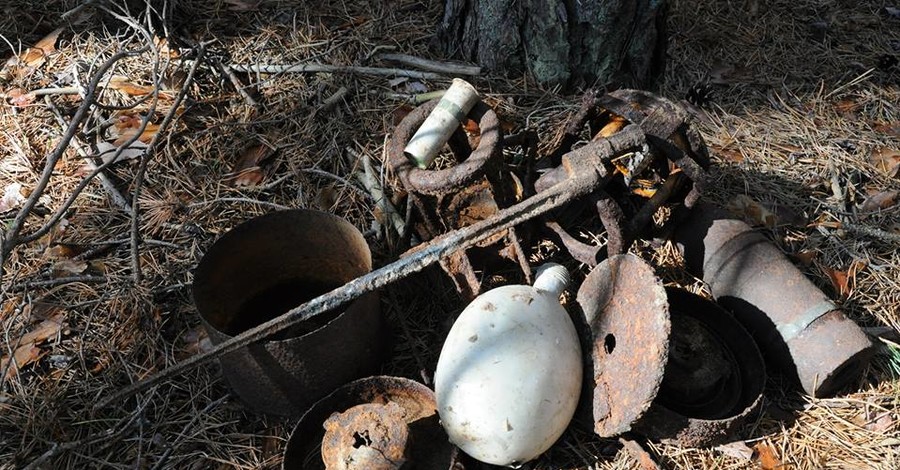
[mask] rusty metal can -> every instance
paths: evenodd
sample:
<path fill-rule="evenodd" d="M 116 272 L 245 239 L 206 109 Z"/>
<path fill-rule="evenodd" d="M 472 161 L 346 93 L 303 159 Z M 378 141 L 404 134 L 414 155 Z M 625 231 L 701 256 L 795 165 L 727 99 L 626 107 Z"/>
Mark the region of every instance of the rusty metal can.
<path fill-rule="evenodd" d="M 687 266 L 708 284 L 717 302 L 734 313 L 751 333 L 767 358 L 776 368 L 801 386 L 807 394 L 818 397 L 833 395 L 852 382 L 858 379 L 873 354 L 872 344 L 864 332 L 850 319 L 764 236 L 742 221 L 733 219 L 725 212 L 707 204 L 699 204 L 675 232 L 674 238 L 683 252 Z"/>
<path fill-rule="evenodd" d="M 217 240 L 200 262 L 194 277 L 193 296 L 203 324 L 214 344 L 218 344 L 370 271 L 372 267 L 371 255 L 364 237 L 352 224 L 336 216 L 320 211 L 298 209 L 274 212 L 254 218 L 236 227 Z M 375 372 L 381 361 L 386 335 L 377 294 L 373 293 L 362 297 L 344 309 L 324 313 L 261 342 L 223 356 L 220 360 L 224 376 L 237 396 L 252 409 L 275 415 L 298 415 L 308 406 L 346 382 Z"/>

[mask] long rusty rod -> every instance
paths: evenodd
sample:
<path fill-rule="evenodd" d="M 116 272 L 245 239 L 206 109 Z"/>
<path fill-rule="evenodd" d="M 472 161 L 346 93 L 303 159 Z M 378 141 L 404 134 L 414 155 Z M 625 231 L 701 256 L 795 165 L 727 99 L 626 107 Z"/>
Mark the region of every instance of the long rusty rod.
<path fill-rule="evenodd" d="M 542 215 L 590 193 L 606 180 L 606 172 L 602 162 L 618 154 L 640 146 L 643 136 L 634 125 L 630 132 L 622 132 L 607 140 L 591 143 L 575 152 L 578 158 L 569 158 L 566 165 L 568 178 L 540 193 L 499 212 L 494 216 L 464 228 L 456 230 L 435 238 L 423 249 L 353 280 L 344 285 L 305 303 L 269 321 L 247 330 L 207 351 L 180 362 L 141 381 L 132 384 L 97 402 L 93 408 L 98 409 L 147 389 L 169 378 L 205 364 L 224 355 L 270 336 L 321 313 L 335 309 L 367 293 L 383 287 L 422 270 L 454 252 L 468 248 L 499 232 Z"/>

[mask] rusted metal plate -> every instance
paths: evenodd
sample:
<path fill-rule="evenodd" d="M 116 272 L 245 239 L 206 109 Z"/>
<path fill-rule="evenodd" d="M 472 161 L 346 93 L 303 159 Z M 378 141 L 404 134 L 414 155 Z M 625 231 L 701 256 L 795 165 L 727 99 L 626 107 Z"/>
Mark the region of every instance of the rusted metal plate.
<path fill-rule="evenodd" d="M 635 255 L 625 254 L 611 257 L 596 266 L 587 277 L 579 290 L 577 298 L 592 336 L 591 358 L 593 365 L 592 401 L 595 432 L 602 437 L 610 437 L 629 431 L 634 423 L 649 409 L 659 390 L 668 357 L 668 340 L 671 329 L 665 290 L 649 265 Z"/>
<path fill-rule="evenodd" d="M 872 343 L 858 326 L 846 317 L 834 303 L 785 257 L 777 247 L 742 221 L 731 219 L 727 213 L 707 204 L 699 204 L 688 219 L 681 223 L 674 237 L 683 250 L 687 266 L 709 284 L 712 294 L 722 306 L 731 311 L 751 333 L 768 359 L 782 372 L 799 383 L 808 394 L 815 396 L 827 396 L 835 393 L 859 377 L 873 353 Z"/>
<path fill-rule="evenodd" d="M 283 470 L 317 470 L 326 468 L 324 458 L 332 465 L 337 465 L 337 457 L 352 454 L 371 458 L 362 462 L 363 466 L 327 468 L 392 469 L 398 455 L 406 462 L 404 468 L 430 470 L 465 469 L 464 465 L 439 424 L 433 392 L 421 383 L 400 377 L 378 376 L 362 379 L 349 383 L 317 402 L 305 412 L 291 433 L 284 453 Z M 382 461 L 370 451 L 387 450 L 388 459 Z"/>
<path fill-rule="evenodd" d="M 325 434 L 322 444 L 322 458 L 327 470 L 398 470 L 406 464 L 407 459 L 406 452 L 409 431 L 403 410 L 397 403 L 388 402 L 384 404 L 372 403 L 357 405 L 343 412 L 335 412 L 324 422 Z"/>
<path fill-rule="evenodd" d="M 254 218 L 236 227 L 217 240 L 202 259 L 194 275 L 193 297 L 205 328 L 214 344 L 218 344 L 371 271 L 371 256 L 365 239 L 352 224 L 331 214 L 310 210 L 289 210 L 275 212 Z M 385 330 L 377 294 L 370 293 L 355 301 L 346 308 L 327 312 L 278 334 L 261 343 L 256 343 L 220 358 L 224 377 L 241 400 L 255 410 L 277 415 L 297 416 L 311 404 L 346 382 L 376 372 L 385 348 Z"/>
<path fill-rule="evenodd" d="M 658 397 L 649 411 L 635 426 L 636 431 L 655 439 L 674 442 L 686 446 L 703 447 L 718 444 L 732 438 L 759 406 L 766 380 L 765 368 L 761 354 L 749 334 L 730 313 L 708 300 L 684 290 L 670 287 L 666 289 L 672 325 L 668 361 Z"/>

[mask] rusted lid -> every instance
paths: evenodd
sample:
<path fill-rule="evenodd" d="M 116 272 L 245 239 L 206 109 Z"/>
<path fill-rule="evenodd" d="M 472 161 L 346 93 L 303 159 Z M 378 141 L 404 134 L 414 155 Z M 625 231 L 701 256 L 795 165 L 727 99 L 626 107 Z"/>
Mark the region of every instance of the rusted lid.
<path fill-rule="evenodd" d="M 377 376 L 360 379 L 346 384 L 316 403 L 302 416 L 291 434 L 284 452 L 283 470 L 321 470 L 327 468 L 347 468 L 346 461 L 353 460 L 352 468 L 381 469 L 400 468 L 404 463 L 412 468 L 428 470 L 464 469 L 463 463 L 440 426 L 433 392 L 425 385 L 400 377 Z"/>
<path fill-rule="evenodd" d="M 646 412 L 657 395 L 663 378 L 668 356 L 668 340 L 671 328 L 666 292 L 660 280 L 649 265 L 637 256 L 626 254 L 608 258 L 593 269 L 580 287 L 577 298 L 591 331 L 593 372 L 592 402 L 595 432 L 602 437 L 614 436 L 629 431 L 632 425 Z"/>

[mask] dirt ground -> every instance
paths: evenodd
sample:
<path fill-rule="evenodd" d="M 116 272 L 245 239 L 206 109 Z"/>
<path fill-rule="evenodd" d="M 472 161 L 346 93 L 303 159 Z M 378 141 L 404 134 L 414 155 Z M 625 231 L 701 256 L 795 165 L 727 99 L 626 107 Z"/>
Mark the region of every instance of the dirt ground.
<path fill-rule="evenodd" d="M 38 233 L 16 247 L 4 264 L 0 318 L 4 379 L 0 381 L 0 468 L 277 468 L 293 421 L 250 413 L 230 394 L 217 365 L 202 367 L 101 410 L 91 406 L 117 390 L 209 347 L 190 296 L 194 267 L 216 239 L 242 221 L 281 208 L 316 208 L 339 214 L 368 234 L 377 267 L 397 257 L 393 244 L 372 230 L 376 214 L 370 197 L 353 177 L 362 154 L 381 167 L 385 142 L 410 96 L 445 88 L 451 79 L 404 79 L 338 72 L 235 75 L 249 93 L 243 95 L 217 64 L 263 65 L 301 63 L 389 67 L 378 54 L 396 52 L 437 59 L 427 46 L 441 12 L 440 2 L 336 2 L 332 5 L 270 0 L 191 0 L 154 3 L 151 23 L 143 2 L 0 1 L 3 57 L 10 57 L 0 81 L 5 100 L 0 106 L 0 216 L 9 231 L 56 148 L 60 150 L 46 189 L 22 227 L 22 236 Z M 727 1 L 673 0 L 670 7 L 668 65 L 658 93 L 676 100 L 700 95 L 697 121 L 715 162 L 707 198 L 754 223 L 875 339 L 879 353 L 852 389 L 834 398 L 816 399 L 787 390 L 777 378 L 769 379 L 762 411 L 725 447 L 698 449 L 651 443 L 648 448 L 664 468 L 697 469 L 900 468 L 900 315 L 900 179 L 900 6 L 878 1 Z M 385 290 L 381 306 L 392 323 L 393 352 L 382 372 L 421 380 L 433 371 L 449 319 L 463 308 L 450 283 L 438 272 L 428 272 Z M 541 151 L 550 149 L 569 116 L 578 109 L 580 94 L 542 88 L 523 77 L 481 75 L 471 80 L 512 130 L 538 131 Z M 533 468 L 634 468 L 638 464 L 615 442 L 572 428 Z M 77 185 L 93 170 L 82 156 L 130 139 L 149 143 L 151 159 L 128 151 L 80 191 Z M 60 147 L 66 128 L 92 88 L 99 102 L 69 145 Z M 637 246 L 634 251 L 667 271 L 679 271 L 672 247 Z M 104 72 L 104 64 L 122 50 L 132 51 Z M 90 82 L 99 73 L 104 79 L 96 89 Z"/>

